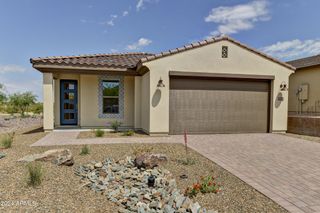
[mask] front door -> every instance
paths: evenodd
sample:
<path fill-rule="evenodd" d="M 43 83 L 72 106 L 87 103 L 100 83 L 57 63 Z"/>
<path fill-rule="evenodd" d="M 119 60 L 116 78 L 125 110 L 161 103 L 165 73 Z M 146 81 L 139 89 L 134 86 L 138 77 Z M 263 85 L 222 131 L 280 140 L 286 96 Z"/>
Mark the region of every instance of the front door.
<path fill-rule="evenodd" d="M 60 83 L 60 121 L 61 125 L 77 125 L 77 97 L 77 81 L 75 80 L 61 80 Z"/>

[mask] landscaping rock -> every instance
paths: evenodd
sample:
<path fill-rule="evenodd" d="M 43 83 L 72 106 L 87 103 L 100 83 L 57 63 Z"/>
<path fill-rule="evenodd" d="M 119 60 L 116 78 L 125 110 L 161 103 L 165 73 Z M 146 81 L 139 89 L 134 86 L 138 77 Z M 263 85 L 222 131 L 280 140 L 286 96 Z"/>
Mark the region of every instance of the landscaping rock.
<path fill-rule="evenodd" d="M 143 154 L 135 158 L 134 163 L 135 166 L 139 168 L 152 169 L 157 166 L 164 162 L 167 162 L 167 156 L 163 154 Z"/>
<path fill-rule="evenodd" d="M 1 153 L 0 151 L 0 159 L 1 159 L 7 156 L 6 155 L 5 153 Z"/>
<path fill-rule="evenodd" d="M 68 149 L 56 149 L 52 150 L 49 150 L 43 153 L 39 154 L 28 155 L 18 160 L 18 162 L 24 162 L 43 161 L 50 161 L 55 164 L 57 165 L 61 165 L 72 166 L 74 163 L 73 157 L 71 151 Z"/>
<path fill-rule="evenodd" d="M 197 203 L 193 203 L 191 199 L 183 195 L 177 187 L 176 181 L 172 177 L 171 173 L 164 169 L 157 168 L 149 169 L 139 168 L 134 166 L 134 160 L 133 162 L 129 156 L 125 160 L 115 161 L 109 158 L 101 162 L 93 162 L 75 168 L 75 174 L 81 178 L 84 184 L 82 185 L 87 187 L 94 191 L 104 195 L 112 202 L 116 204 L 120 207 L 119 212 L 124 213 L 134 212 L 147 213 L 151 212 L 173 213 L 177 212 L 182 213 L 192 212 L 193 213 L 204 213 L 208 212 Z M 148 177 L 157 174 L 154 187 L 148 187 Z"/>

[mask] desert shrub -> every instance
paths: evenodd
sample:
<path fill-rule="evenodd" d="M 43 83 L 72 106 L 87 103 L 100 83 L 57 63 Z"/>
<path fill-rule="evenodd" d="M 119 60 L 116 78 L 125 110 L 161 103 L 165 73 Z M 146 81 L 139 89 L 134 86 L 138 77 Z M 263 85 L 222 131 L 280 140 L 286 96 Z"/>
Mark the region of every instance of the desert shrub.
<path fill-rule="evenodd" d="M 25 115 L 25 112 L 27 112 L 29 107 L 34 104 L 35 104 L 36 99 L 36 95 L 35 95 L 31 92 L 25 92 L 23 93 L 15 93 L 11 95 L 9 95 L 8 102 L 8 107 L 11 109 L 10 114 L 13 113 L 20 113 L 22 117 L 23 116 Z"/>
<path fill-rule="evenodd" d="M 129 131 L 125 131 L 123 134 L 123 136 L 133 136 L 134 135 L 134 131 L 132 130 L 127 130 Z"/>
<path fill-rule="evenodd" d="M 136 156 L 143 155 L 141 154 L 151 153 L 153 150 L 153 148 L 147 145 L 142 145 L 144 146 L 138 146 L 133 148 L 133 154 Z"/>
<path fill-rule="evenodd" d="M 207 193 L 215 193 L 219 192 L 219 188 L 220 186 L 215 182 L 215 178 L 212 176 L 207 176 L 205 177 L 201 177 L 201 178 L 200 182 L 198 182 L 192 185 L 192 187 L 188 187 L 185 192 L 185 195 L 192 198 L 193 197 L 194 197 L 200 192 L 204 194 Z"/>
<path fill-rule="evenodd" d="M 195 160 L 189 157 L 185 159 L 178 159 L 177 162 L 187 166 L 193 165 L 197 162 Z"/>
<path fill-rule="evenodd" d="M 10 133 L 5 136 L 1 139 L 1 144 L 3 148 L 7 149 L 12 147 L 12 145 L 14 138 L 15 132 L 11 133 Z"/>
<path fill-rule="evenodd" d="M 28 110 L 34 114 L 38 114 L 39 116 L 42 112 L 43 114 L 43 104 L 41 103 L 36 103 L 30 106 L 30 110 Z"/>
<path fill-rule="evenodd" d="M 103 137 L 103 136 L 105 132 L 104 131 L 100 129 L 96 129 L 95 132 L 95 136 L 98 137 Z"/>
<path fill-rule="evenodd" d="M 86 155 L 90 153 L 90 149 L 89 149 L 88 145 L 84 145 L 81 149 L 80 155 Z"/>
<path fill-rule="evenodd" d="M 41 184 L 43 179 L 43 170 L 41 164 L 33 162 L 34 163 L 30 163 L 27 165 L 28 169 L 28 185 L 33 186 L 33 187 L 37 186 Z"/>
<path fill-rule="evenodd" d="M 111 128 L 115 131 L 113 132 L 118 132 L 119 128 L 122 124 L 120 121 L 114 120 L 116 121 L 112 121 L 111 124 Z"/>

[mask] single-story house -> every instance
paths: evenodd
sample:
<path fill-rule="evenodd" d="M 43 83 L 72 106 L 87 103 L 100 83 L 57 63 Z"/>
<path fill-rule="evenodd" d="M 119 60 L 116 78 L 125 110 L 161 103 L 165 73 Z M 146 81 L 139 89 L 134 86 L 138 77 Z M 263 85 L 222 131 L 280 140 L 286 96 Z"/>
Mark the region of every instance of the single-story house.
<path fill-rule="evenodd" d="M 287 131 L 288 93 L 288 86 L 289 76 L 296 70 L 293 66 L 270 57 L 227 36 L 222 36 L 197 42 L 157 54 L 139 53 L 105 54 L 35 58 L 31 59 L 32 66 L 43 74 L 44 130 L 50 130 L 69 127 L 88 128 L 107 127 L 111 121 L 118 120 L 122 123 L 122 128 L 129 128 L 141 130 L 151 135 L 182 134 L 185 130 L 189 133 L 244 133 L 267 132 L 283 132 Z"/>
<path fill-rule="evenodd" d="M 289 114 L 320 114 L 320 55 L 313 56 L 286 62 L 297 68 L 296 71 L 293 75 L 291 75 L 289 80 L 290 84 L 289 95 Z"/>

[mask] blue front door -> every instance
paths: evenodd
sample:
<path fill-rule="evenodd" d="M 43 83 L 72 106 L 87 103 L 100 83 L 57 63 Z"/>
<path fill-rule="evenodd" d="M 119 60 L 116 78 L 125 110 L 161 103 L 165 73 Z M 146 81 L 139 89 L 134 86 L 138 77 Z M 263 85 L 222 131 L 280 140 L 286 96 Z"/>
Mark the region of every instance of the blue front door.
<path fill-rule="evenodd" d="M 60 83 L 60 121 L 61 125 L 77 125 L 77 120 L 78 115 L 77 110 L 77 81 L 75 80 L 61 80 Z"/>

